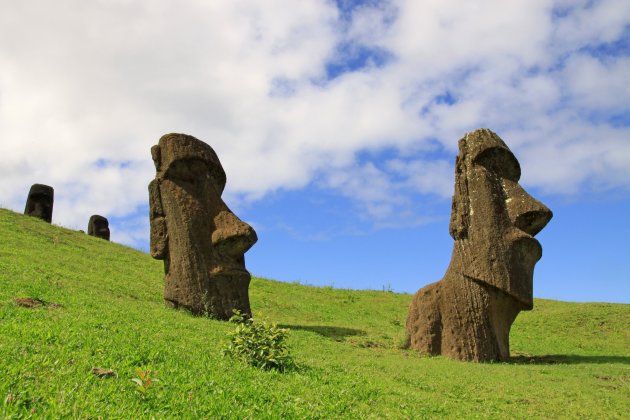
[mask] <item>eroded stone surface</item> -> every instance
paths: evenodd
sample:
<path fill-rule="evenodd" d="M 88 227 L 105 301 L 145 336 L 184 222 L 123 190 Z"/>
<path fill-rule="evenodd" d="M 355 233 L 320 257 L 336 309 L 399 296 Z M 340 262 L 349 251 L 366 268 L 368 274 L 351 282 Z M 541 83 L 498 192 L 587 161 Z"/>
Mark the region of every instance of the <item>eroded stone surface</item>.
<path fill-rule="evenodd" d="M 98 237 L 109 241 L 110 237 L 110 233 L 108 220 L 104 217 L 99 215 L 92 215 L 89 220 L 88 225 L 88 235 Z"/>
<path fill-rule="evenodd" d="M 24 214 L 37 217 L 51 224 L 54 198 L 54 189 L 48 185 L 40 184 L 33 184 L 30 189 L 26 202 Z"/>
<path fill-rule="evenodd" d="M 258 239 L 252 227 L 240 220 L 227 206 L 221 197 L 226 181 L 226 175 L 214 150 L 202 141 L 186 134 L 167 134 L 151 150 L 156 169 L 156 177 L 149 185 L 150 213 L 150 252 L 153 258 L 164 260 L 165 274 L 164 298 L 169 306 L 186 309 L 197 315 L 206 315 L 219 319 L 228 320 L 233 314 L 233 310 L 238 310 L 251 317 L 248 291 L 250 276 L 245 267 L 244 254 Z"/>
<path fill-rule="evenodd" d="M 542 257 L 542 248 L 534 236 L 551 220 L 552 212 L 541 203 L 532 197 L 519 185 L 520 165 L 506 144 L 494 133 L 487 129 L 479 129 L 465 135 L 459 142 L 459 154 L 456 159 L 455 187 L 449 231 L 455 241 L 450 264 L 443 279 L 420 289 L 415 295 L 409 310 L 406 325 L 409 346 L 424 353 L 448 356 L 455 359 L 477 361 L 505 360 L 509 358 L 509 329 L 520 310 L 530 310 L 533 306 L 532 288 L 534 265 Z"/>

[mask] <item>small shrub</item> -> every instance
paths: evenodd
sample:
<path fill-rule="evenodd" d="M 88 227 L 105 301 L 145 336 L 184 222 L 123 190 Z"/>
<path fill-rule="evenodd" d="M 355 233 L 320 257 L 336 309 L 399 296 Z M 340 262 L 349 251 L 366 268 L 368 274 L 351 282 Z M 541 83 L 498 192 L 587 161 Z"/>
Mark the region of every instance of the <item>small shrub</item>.
<path fill-rule="evenodd" d="M 136 368 L 136 375 L 138 376 L 131 379 L 136 385 L 136 389 L 142 396 L 146 395 L 148 389 L 155 385 L 159 380 L 151 377 L 154 372 L 150 370 L 143 370 L 139 368 Z"/>
<path fill-rule="evenodd" d="M 267 370 L 275 369 L 281 372 L 294 365 L 285 342 L 288 335 L 288 330 L 280 328 L 273 324 L 270 325 L 264 322 L 258 323 L 254 323 L 253 319 L 247 318 L 238 311 L 234 311 L 235 315 L 230 318 L 230 321 L 238 324 L 234 330 L 228 333 L 230 340 L 222 351 L 224 355 L 229 356 L 244 361 L 249 364 L 260 369 Z"/>

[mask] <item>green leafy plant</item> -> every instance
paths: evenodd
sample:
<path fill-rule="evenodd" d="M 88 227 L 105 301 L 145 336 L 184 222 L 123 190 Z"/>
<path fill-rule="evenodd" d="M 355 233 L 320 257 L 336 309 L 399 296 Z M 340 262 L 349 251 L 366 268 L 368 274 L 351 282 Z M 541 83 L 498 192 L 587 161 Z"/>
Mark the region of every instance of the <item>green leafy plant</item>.
<path fill-rule="evenodd" d="M 146 395 L 148 389 L 155 385 L 160 380 L 150 377 L 154 373 L 150 370 L 143 370 L 139 368 L 136 368 L 136 375 L 138 376 L 131 379 L 137 386 L 135 389 L 143 395 Z"/>
<path fill-rule="evenodd" d="M 268 324 L 264 322 L 258 323 L 254 323 L 253 319 L 245 316 L 239 311 L 235 310 L 233 315 L 230 319 L 230 321 L 238 324 L 236 328 L 228 333 L 230 340 L 222 351 L 223 355 L 242 360 L 251 365 L 260 369 L 267 370 L 275 369 L 282 372 L 294 365 L 285 342 L 288 335 L 288 330 L 277 327 L 275 324 Z"/>

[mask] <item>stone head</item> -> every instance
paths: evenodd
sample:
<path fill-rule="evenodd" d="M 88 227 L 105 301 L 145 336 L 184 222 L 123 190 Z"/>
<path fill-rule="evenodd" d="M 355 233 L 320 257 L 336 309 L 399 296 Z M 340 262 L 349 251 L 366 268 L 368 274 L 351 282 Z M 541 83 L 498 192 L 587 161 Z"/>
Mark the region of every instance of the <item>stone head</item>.
<path fill-rule="evenodd" d="M 454 269 L 474 281 L 482 282 L 492 286 L 512 297 L 521 304 L 523 309 L 530 309 L 533 305 L 533 272 L 535 264 L 542 257 L 542 247 L 534 237 L 551 219 L 552 213 L 548 208 L 528 194 L 519 183 L 521 172 L 519 163 L 505 143 L 493 132 L 487 129 L 480 129 L 465 135 L 459 142 L 459 154 L 456 159 L 456 177 L 449 231 L 454 240 Z"/>
<path fill-rule="evenodd" d="M 92 215 L 89 220 L 88 227 L 88 235 L 98 237 L 106 240 L 110 240 L 110 233 L 108 221 L 105 217 L 98 215 Z"/>
<path fill-rule="evenodd" d="M 245 294 L 251 277 L 245 268 L 244 254 L 258 239 L 252 227 L 240 220 L 228 207 L 221 197 L 226 183 L 226 174 L 214 150 L 208 145 L 192 136 L 181 134 L 166 134 L 151 150 L 156 169 L 156 176 L 149 186 L 151 214 L 151 253 L 154 258 L 164 259 L 167 272 L 165 298 L 175 304 L 187 307 L 194 312 L 200 311 L 188 297 L 177 296 L 184 288 L 191 287 L 195 289 L 184 295 L 206 294 L 210 300 L 222 294 L 211 291 L 220 284 L 234 282 L 246 283 Z M 224 302 L 205 302 L 213 307 L 230 306 Z M 216 299 L 239 299 L 225 296 Z M 219 314 L 220 319 L 226 317 Z"/>
<path fill-rule="evenodd" d="M 41 184 L 33 184 L 30 189 L 27 199 L 24 214 L 37 217 L 51 224 L 54 198 L 54 189 L 49 186 Z"/>

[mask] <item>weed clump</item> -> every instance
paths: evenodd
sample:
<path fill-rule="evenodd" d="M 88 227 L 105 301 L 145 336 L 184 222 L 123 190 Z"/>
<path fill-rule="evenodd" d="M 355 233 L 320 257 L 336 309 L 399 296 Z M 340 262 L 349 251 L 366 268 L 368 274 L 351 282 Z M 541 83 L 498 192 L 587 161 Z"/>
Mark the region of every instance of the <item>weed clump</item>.
<path fill-rule="evenodd" d="M 143 370 L 139 368 L 136 368 L 136 375 L 138 375 L 130 380 L 136 384 L 136 390 L 144 397 L 147 393 L 148 389 L 155 385 L 159 380 L 151 377 L 154 372 L 150 370 Z"/>
<path fill-rule="evenodd" d="M 282 372 L 294 366 L 285 341 L 288 335 L 288 329 L 279 328 L 276 324 L 267 324 L 266 322 L 254 323 L 253 319 L 245 316 L 239 311 L 235 310 L 229 321 L 238 324 L 235 329 L 228 333 L 230 340 L 222 350 L 223 355 L 232 357 L 243 361 L 257 368 L 264 370 L 276 370 Z"/>

